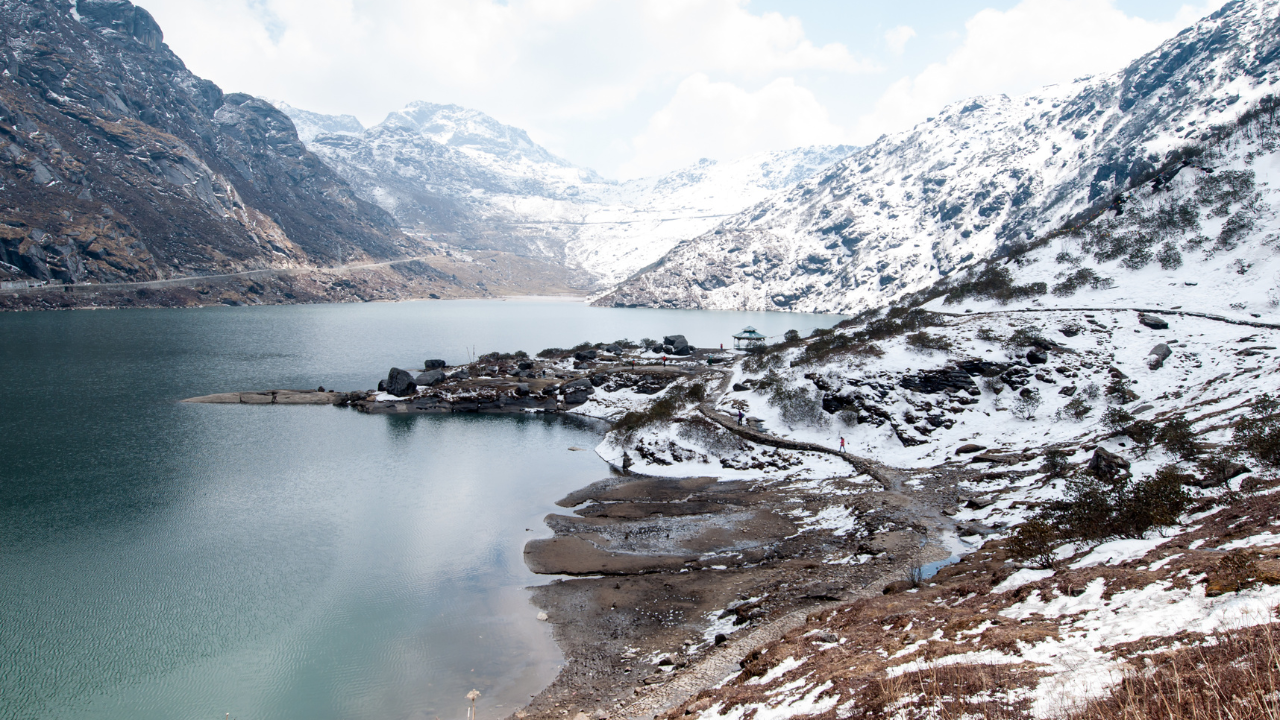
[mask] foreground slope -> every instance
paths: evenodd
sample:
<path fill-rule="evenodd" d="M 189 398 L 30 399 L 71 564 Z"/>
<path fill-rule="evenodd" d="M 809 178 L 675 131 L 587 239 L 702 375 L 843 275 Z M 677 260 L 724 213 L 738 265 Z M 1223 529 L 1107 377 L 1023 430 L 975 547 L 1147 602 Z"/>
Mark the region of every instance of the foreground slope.
<path fill-rule="evenodd" d="M 1135 179 L 1141 179 L 1184 144 L 1211 135 L 1213 125 L 1232 121 L 1261 97 L 1273 92 L 1280 75 L 1280 4 L 1274 0 L 1236 0 L 1115 74 L 1078 80 L 1019 97 L 979 97 L 950 106 L 910 130 L 881 138 L 834 167 L 676 247 L 659 265 L 599 299 L 601 305 L 852 312 L 876 306 L 929 285 L 1005 247 L 1041 235 L 1071 217 L 1103 208 Z"/>
<path fill-rule="evenodd" d="M 524 130 L 506 125 L 483 113 L 458 106 L 416 102 L 388 115 L 383 122 L 365 130 L 351 117 L 323 115 L 276 103 L 299 127 L 307 145 L 349 181 L 360 196 L 392 213 L 403 228 L 467 247 L 498 249 L 552 260 L 580 270 L 592 280 L 605 285 L 616 283 L 661 257 L 680 240 L 703 233 L 727 216 L 817 173 L 854 151 L 849 146 L 819 146 L 764 153 L 724 163 L 706 160 L 667 175 L 618 183 L 571 164 L 533 142 Z"/>
<path fill-rule="evenodd" d="M 164 43 L 161 29 L 147 12 L 123 0 L 79 0 L 74 7 L 48 0 L 3 0 L 0 4 L 3 72 L 0 76 L 0 278 L 6 281 L 115 282 L 315 264 L 336 264 L 400 257 L 411 245 L 384 211 L 357 198 L 349 186 L 302 145 L 289 118 L 268 104 L 246 95 L 230 94 L 191 73 Z"/>

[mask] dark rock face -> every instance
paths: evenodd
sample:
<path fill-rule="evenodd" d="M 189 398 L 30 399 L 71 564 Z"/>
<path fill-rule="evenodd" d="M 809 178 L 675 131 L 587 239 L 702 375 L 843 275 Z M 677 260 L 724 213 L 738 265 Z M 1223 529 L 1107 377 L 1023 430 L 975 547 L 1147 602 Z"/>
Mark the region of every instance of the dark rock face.
<path fill-rule="evenodd" d="M 384 382 L 385 392 L 400 397 L 406 397 L 415 393 L 416 387 L 413 377 L 409 372 L 398 368 L 392 368 L 389 372 L 387 379 Z"/>
<path fill-rule="evenodd" d="M 430 371 L 428 370 L 442 369 L 447 367 L 447 363 L 441 359 L 429 359 L 424 362 L 424 369 Z"/>
<path fill-rule="evenodd" d="M 303 264 L 327 264 L 403 256 L 412 243 L 397 231 L 389 214 L 356 198 L 348 185 L 301 145 L 291 121 L 272 106 L 246 95 L 230 94 L 191 73 L 163 42 L 163 33 L 149 13 L 125 0 L 78 0 L 78 21 L 67 3 L 48 0 L 1 0 L 0 5 L 0 47 L 0 147 L 0 259 L 30 278 L 64 282 L 149 280 L 168 275 L 210 274 Z"/>
<path fill-rule="evenodd" d="M 1139 315 L 1139 322 L 1146 327 L 1153 329 L 1161 330 L 1169 328 L 1169 323 L 1161 317 L 1152 315 L 1144 315 Z"/>
<path fill-rule="evenodd" d="M 440 384 L 446 380 L 446 375 L 442 370 L 438 369 L 429 370 L 420 374 L 414 379 L 414 383 L 419 387 L 431 387 Z"/>
<path fill-rule="evenodd" d="M 968 373 L 959 368 L 947 368 L 940 370 L 921 372 L 915 375 L 904 376 L 898 384 L 905 389 L 923 393 L 936 393 L 950 391 L 966 391 L 978 388 Z"/>
<path fill-rule="evenodd" d="M 1042 350 L 1037 348 L 1029 351 L 1026 356 L 1028 362 L 1032 364 L 1046 364 L 1048 361 L 1048 355 Z"/>

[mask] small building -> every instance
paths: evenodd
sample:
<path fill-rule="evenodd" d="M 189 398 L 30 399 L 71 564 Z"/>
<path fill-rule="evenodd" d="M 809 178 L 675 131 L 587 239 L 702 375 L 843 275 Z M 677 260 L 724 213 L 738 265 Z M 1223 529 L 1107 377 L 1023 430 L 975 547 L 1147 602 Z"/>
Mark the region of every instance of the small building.
<path fill-rule="evenodd" d="M 746 348 L 752 348 L 761 346 L 765 344 L 766 337 L 757 331 L 752 326 L 748 326 L 739 333 L 734 335 L 735 344 L 735 348 L 741 348 L 745 342 Z"/>

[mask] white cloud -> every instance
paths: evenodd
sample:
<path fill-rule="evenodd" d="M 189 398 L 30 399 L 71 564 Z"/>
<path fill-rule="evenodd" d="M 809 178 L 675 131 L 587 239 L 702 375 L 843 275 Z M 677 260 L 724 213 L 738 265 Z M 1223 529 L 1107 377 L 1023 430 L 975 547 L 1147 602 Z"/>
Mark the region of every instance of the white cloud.
<path fill-rule="evenodd" d="M 885 32 L 884 37 L 887 46 L 894 55 L 900 55 L 904 52 L 907 42 L 917 35 L 915 29 L 906 25 L 900 25 Z"/>
<path fill-rule="evenodd" d="M 684 78 L 699 72 L 739 82 L 762 83 L 794 72 L 859 73 L 875 69 L 840 43 L 815 44 L 807 38 L 800 20 L 775 13 L 753 13 L 746 0 L 222 0 L 141 0 L 161 24 L 170 43 L 196 72 L 217 81 L 225 89 L 278 98 L 307 109 L 354 114 L 371 124 L 410 101 L 454 102 L 473 107 L 536 133 L 539 127 L 608 119 L 631 112 L 638 99 L 648 98 L 641 119 Z"/>
<path fill-rule="evenodd" d="M 861 142 L 871 142 L 882 133 L 903 130 L 933 114 L 948 103 L 976 95 L 1027 92 L 1043 86 L 1093 74 L 1118 70 L 1207 13 L 1211 7 L 1184 5 L 1173 20 L 1159 23 L 1128 15 L 1116 7 L 1114 0 L 1025 0 L 1007 11 L 983 10 L 966 22 L 966 34 L 960 47 L 943 62 L 932 64 L 914 77 L 904 78 L 890 86 L 876 103 L 872 112 L 858 121 L 853 135 Z"/>
<path fill-rule="evenodd" d="M 669 103 L 653 115 L 644 131 L 630 142 L 634 158 L 621 167 L 622 177 L 638 177 L 667 171 L 705 157 L 716 159 L 734 159 L 751 153 L 816 144 L 836 144 L 844 141 L 845 130 L 831 122 L 826 110 L 812 93 L 788 77 L 775 80 L 752 93 L 731 83 L 711 81 L 705 74 L 695 74 L 682 81 Z"/>

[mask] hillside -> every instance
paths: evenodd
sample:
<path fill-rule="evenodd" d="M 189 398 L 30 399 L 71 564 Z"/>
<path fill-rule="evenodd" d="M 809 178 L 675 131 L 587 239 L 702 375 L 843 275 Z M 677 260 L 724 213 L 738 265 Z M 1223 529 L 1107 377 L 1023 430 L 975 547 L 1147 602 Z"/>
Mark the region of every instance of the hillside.
<path fill-rule="evenodd" d="M 46 0 L 3 0 L 0 4 L 0 34 L 4 42 L 0 98 L 0 280 L 69 283 L 144 281 L 170 277 L 389 259 L 408 255 L 417 244 L 400 233 L 390 215 L 357 197 L 346 183 L 304 147 L 287 117 L 270 105 L 247 95 L 228 93 L 191 73 L 163 42 L 163 32 L 147 12 L 121 0 L 79 0 L 74 7 Z"/>
<path fill-rule="evenodd" d="M 982 260 L 1055 229 L 1070 218 L 1105 208 L 1114 196 L 1176 156 L 1183 146 L 1213 137 L 1215 126 L 1230 123 L 1273 90 L 1280 77 L 1280 4 L 1273 0 L 1240 0 L 1227 5 L 1117 73 L 1083 79 L 1019 97 L 979 97 L 944 108 L 932 119 L 865 147 L 833 168 L 732 217 L 708 232 L 681 243 L 656 266 L 596 300 L 600 305 L 843 312 L 852 313 L 878 306 L 928 286 Z"/>
<path fill-rule="evenodd" d="M 605 179 L 589 169 L 579 168 L 534 143 L 524 131 L 502 123 L 481 112 L 457 106 L 417 102 L 388 115 L 382 123 L 363 130 L 354 118 L 320 115 L 277 102 L 277 107 L 292 117 L 308 147 L 348 180 L 359 196 L 384 208 L 409 232 L 431 236 L 462 247 L 497 249 L 550 260 L 582 272 L 587 280 L 606 286 L 620 281 L 661 257 L 680 240 L 698 235 L 733 213 L 815 174 L 854 151 L 849 146 L 821 146 L 765 153 L 723 163 L 707 160 L 663 176 L 619 183 Z"/>

